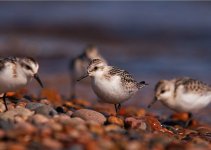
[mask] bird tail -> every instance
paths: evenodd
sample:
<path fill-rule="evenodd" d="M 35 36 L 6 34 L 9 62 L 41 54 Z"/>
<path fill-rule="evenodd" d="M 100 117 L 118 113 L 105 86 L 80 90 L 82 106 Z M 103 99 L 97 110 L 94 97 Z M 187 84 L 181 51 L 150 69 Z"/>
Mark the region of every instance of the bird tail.
<path fill-rule="evenodd" d="M 143 88 L 145 86 L 150 85 L 144 81 L 140 81 L 142 82 L 139 82 L 139 89 Z"/>

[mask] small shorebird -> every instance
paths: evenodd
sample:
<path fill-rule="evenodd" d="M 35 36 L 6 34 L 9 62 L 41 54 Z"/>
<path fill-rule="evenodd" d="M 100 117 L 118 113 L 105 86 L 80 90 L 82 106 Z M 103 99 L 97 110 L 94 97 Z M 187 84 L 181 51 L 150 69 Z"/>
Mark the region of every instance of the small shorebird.
<path fill-rule="evenodd" d="M 34 78 L 36 79 L 41 86 L 42 88 L 43 86 L 43 85 L 37 73 L 38 73 L 39 64 L 32 58 L 28 57 L 18 58 L 20 57 L 7 57 L 5 58 L 0 58 L 0 93 L 3 93 L 3 97 L 2 97 L 7 111 L 8 109 L 6 102 L 6 93 L 9 92 L 14 91 L 23 87 L 28 84 L 31 79 Z"/>
<path fill-rule="evenodd" d="M 76 80 L 87 72 L 87 68 L 91 60 L 96 59 L 100 59 L 104 61 L 106 64 L 106 60 L 100 55 L 98 48 L 94 45 L 89 45 L 85 48 L 84 52 L 80 55 L 76 57 L 70 61 L 69 70 L 70 68 L 71 84 L 71 99 L 74 99 L 76 96 Z"/>
<path fill-rule="evenodd" d="M 104 102 L 114 104 L 117 113 L 120 108 L 122 103 L 126 101 L 130 98 L 140 89 L 147 85 L 149 85 L 144 82 L 146 81 L 138 82 L 126 71 L 112 66 L 108 66 L 105 62 L 99 59 L 93 59 L 89 65 L 87 69 L 87 75 L 81 77 L 78 81 L 86 77 L 90 76 L 91 78 L 92 83 L 92 87 L 97 96 Z"/>
<path fill-rule="evenodd" d="M 211 87 L 204 83 L 198 80 L 193 79 L 185 77 L 186 78 L 180 78 L 169 80 L 163 80 L 159 81 L 155 87 L 155 97 L 153 101 L 148 107 L 151 107 L 156 101 L 160 101 L 165 105 L 171 109 L 172 109 L 178 112 L 195 112 L 200 110 L 207 106 L 211 101 Z"/>

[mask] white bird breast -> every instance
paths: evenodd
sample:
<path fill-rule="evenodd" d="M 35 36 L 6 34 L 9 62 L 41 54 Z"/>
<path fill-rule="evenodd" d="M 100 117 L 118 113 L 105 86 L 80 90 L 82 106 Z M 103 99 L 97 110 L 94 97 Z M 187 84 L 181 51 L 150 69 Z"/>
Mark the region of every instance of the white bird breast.
<path fill-rule="evenodd" d="M 129 99 L 132 96 L 128 93 L 130 92 L 125 91 L 123 87 L 122 88 L 121 78 L 118 76 L 114 76 L 109 79 L 107 79 L 104 77 L 93 77 L 92 80 L 92 86 L 94 91 L 98 97 L 102 99 L 102 101 L 109 103 L 116 104 L 121 103 Z"/>
<path fill-rule="evenodd" d="M 181 94 L 177 99 L 177 103 L 181 109 L 182 110 L 184 111 L 195 112 L 205 107 L 210 103 L 211 99 L 211 93 L 207 94 L 202 94 L 202 95 L 194 93 L 183 93 L 185 94 Z"/>

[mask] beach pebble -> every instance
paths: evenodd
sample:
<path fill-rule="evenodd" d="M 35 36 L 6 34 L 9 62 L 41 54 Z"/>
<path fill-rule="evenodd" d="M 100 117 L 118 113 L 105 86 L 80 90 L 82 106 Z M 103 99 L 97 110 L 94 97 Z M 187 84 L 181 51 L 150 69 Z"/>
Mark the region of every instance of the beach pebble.
<path fill-rule="evenodd" d="M 43 99 L 39 101 L 41 102 L 40 103 L 48 105 L 51 105 L 51 102 L 47 99 Z"/>
<path fill-rule="evenodd" d="M 75 111 L 72 116 L 73 117 L 77 117 L 81 118 L 86 121 L 94 121 L 99 123 L 100 124 L 104 124 L 106 120 L 105 116 L 98 112 L 93 110 L 87 109 L 82 109 Z"/>
<path fill-rule="evenodd" d="M 161 124 L 155 117 L 151 116 L 147 116 L 145 117 L 146 121 L 146 122 L 149 128 L 149 130 L 155 131 L 159 131 L 163 129 L 162 128 Z"/>
<path fill-rule="evenodd" d="M 147 114 L 146 113 L 145 109 L 139 109 L 138 111 L 137 109 L 136 116 L 139 117 L 143 117 Z"/>
<path fill-rule="evenodd" d="M 36 125 L 38 125 L 46 123 L 50 120 L 49 119 L 43 115 L 39 114 L 36 114 L 31 117 L 29 119 L 30 122 Z"/>
<path fill-rule="evenodd" d="M 27 122 L 22 122 L 20 123 L 19 123 L 15 125 L 15 129 L 21 134 L 25 134 L 23 133 L 27 134 L 31 134 L 37 131 L 36 127 L 31 124 Z"/>
<path fill-rule="evenodd" d="M 89 130 L 93 133 L 97 135 L 101 135 L 105 132 L 104 131 L 103 127 L 99 124 L 95 122 L 90 122 L 88 123 L 89 125 Z"/>
<path fill-rule="evenodd" d="M 146 121 L 140 120 L 142 119 L 138 119 L 131 117 L 129 117 L 125 119 L 125 123 L 126 127 L 134 129 L 137 129 L 146 130 L 147 126 L 145 122 Z"/>
<path fill-rule="evenodd" d="M 74 125 L 83 124 L 85 124 L 85 120 L 81 118 L 77 117 L 72 118 L 70 119 L 70 123 Z"/>
<path fill-rule="evenodd" d="M 43 146 L 47 149 L 55 150 L 59 150 L 62 149 L 62 144 L 58 141 L 50 138 L 47 138 L 43 139 Z"/>
<path fill-rule="evenodd" d="M 6 110 L 6 108 L 4 104 L 0 102 L 0 113 L 3 112 L 7 111 Z"/>
<path fill-rule="evenodd" d="M 67 115 L 71 117 L 73 113 L 74 112 L 70 110 L 66 112 Z"/>
<path fill-rule="evenodd" d="M 33 115 L 34 113 L 33 111 L 29 111 L 31 110 L 24 108 L 20 107 L 18 108 L 12 109 L 0 114 L 0 119 L 4 120 L 8 121 L 6 120 L 11 120 L 13 121 L 15 117 L 16 116 L 20 116 L 25 119 L 29 118 L 28 117 Z"/>
<path fill-rule="evenodd" d="M 34 110 L 42 106 L 45 106 L 45 104 L 36 102 L 30 102 L 26 104 L 26 108 L 32 110 Z"/>
<path fill-rule="evenodd" d="M 56 110 L 52 107 L 48 105 L 44 105 L 44 106 L 39 107 L 34 110 L 36 114 L 41 114 L 47 117 L 51 117 L 57 115 L 58 114 Z"/>
<path fill-rule="evenodd" d="M 17 143 L 10 143 L 8 144 L 7 145 L 7 150 L 26 150 L 27 149 L 24 145 Z"/>
<path fill-rule="evenodd" d="M 79 144 L 74 144 L 70 146 L 67 150 L 84 150 L 83 146 Z"/>
<path fill-rule="evenodd" d="M 113 132 L 124 133 L 125 131 L 125 129 L 124 129 L 119 126 L 114 124 L 110 124 L 110 125 L 105 126 L 105 131 L 108 132 Z"/>
<path fill-rule="evenodd" d="M 120 118 L 114 116 L 110 116 L 108 119 L 108 123 L 113 124 L 115 124 L 122 127 L 124 126 L 124 121 Z"/>
<path fill-rule="evenodd" d="M 73 103 L 79 105 L 86 107 L 90 107 L 91 105 L 91 103 L 85 100 L 79 99 L 75 99 L 74 98 Z"/>
<path fill-rule="evenodd" d="M 13 126 L 15 125 L 14 122 L 8 120 L 4 120 L 0 119 L 0 128 L 4 130 L 9 130 L 15 127 Z"/>

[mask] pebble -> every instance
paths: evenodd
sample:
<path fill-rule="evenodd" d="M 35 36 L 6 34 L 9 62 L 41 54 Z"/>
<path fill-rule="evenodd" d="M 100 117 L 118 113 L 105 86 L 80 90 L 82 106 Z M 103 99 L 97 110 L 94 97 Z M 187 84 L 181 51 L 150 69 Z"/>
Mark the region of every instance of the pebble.
<path fill-rule="evenodd" d="M 48 118 L 43 115 L 39 114 L 37 114 L 33 115 L 33 116 L 29 118 L 29 121 L 33 124 L 38 125 L 47 123 L 49 120 Z"/>
<path fill-rule="evenodd" d="M 80 99 L 74 99 L 73 102 L 74 103 L 78 105 L 80 105 L 86 107 L 90 107 L 91 105 L 91 103 L 87 101 Z"/>
<path fill-rule="evenodd" d="M 5 121 L 9 120 L 14 121 L 15 116 L 21 116 L 25 121 L 28 117 L 33 115 L 34 113 L 34 112 L 29 110 L 29 109 L 19 107 L 19 108 L 12 109 L 0 114 L 0 119 L 3 120 L 7 120 Z"/>
<path fill-rule="evenodd" d="M 36 114 L 41 114 L 47 117 L 52 117 L 58 114 L 56 110 L 52 107 L 48 105 L 44 105 L 44 106 L 39 107 L 34 110 Z"/>
<path fill-rule="evenodd" d="M 143 117 L 147 114 L 146 113 L 145 109 L 139 109 L 138 111 L 137 109 L 136 116 L 139 117 Z"/>
<path fill-rule="evenodd" d="M 34 110 L 42 106 L 45 106 L 45 104 L 36 102 L 30 102 L 26 104 L 26 108 L 32 110 Z"/>
<path fill-rule="evenodd" d="M 147 116 L 145 117 L 146 121 L 146 122 L 148 126 L 146 126 L 150 128 L 148 129 L 154 131 L 158 131 L 162 130 L 162 128 L 161 124 L 155 117 L 151 116 Z"/>
<path fill-rule="evenodd" d="M 45 138 L 43 141 L 43 145 L 46 149 L 57 150 L 61 150 L 62 149 L 62 145 L 59 141 L 49 138 Z"/>
<path fill-rule="evenodd" d="M 108 123 L 113 124 L 120 125 L 118 126 L 124 127 L 124 121 L 120 118 L 114 116 L 110 116 L 108 119 Z"/>
<path fill-rule="evenodd" d="M 104 124 L 106 120 L 105 116 L 98 112 L 93 110 L 87 109 L 82 109 L 75 111 L 72 115 L 72 117 L 78 117 L 86 121 L 94 121 L 99 123 L 100 124 Z"/>
<path fill-rule="evenodd" d="M 85 124 L 85 120 L 78 117 L 75 117 L 70 119 L 70 123 L 74 125 L 83 124 Z"/>
<path fill-rule="evenodd" d="M 13 129 L 14 127 L 14 122 L 8 120 L 4 120 L 0 119 L 0 128 L 4 130 L 8 130 L 6 131 Z"/>
<path fill-rule="evenodd" d="M 0 113 L 3 112 L 7 111 L 6 110 L 6 109 L 5 105 L 1 102 L 0 103 Z"/>
<path fill-rule="evenodd" d="M 83 146 L 79 144 L 74 144 L 72 145 L 68 148 L 65 150 L 84 150 Z"/>
<path fill-rule="evenodd" d="M 110 125 L 105 126 L 105 131 L 108 132 L 113 132 L 124 133 L 125 131 L 125 129 L 124 129 L 119 126 L 114 124 L 110 124 Z"/>
<path fill-rule="evenodd" d="M 141 119 L 137 119 L 132 117 L 129 117 L 125 119 L 126 128 L 127 127 L 134 129 L 137 129 L 146 130 L 147 128 L 146 122 L 145 121 Z"/>
<path fill-rule="evenodd" d="M 37 130 L 37 128 L 31 124 L 26 122 L 22 122 L 17 124 L 16 123 L 15 128 L 19 133 L 23 134 L 23 133 L 27 134 L 31 134 L 36 132 Z"/>
<path fill-rule="evenodd" d="M 98 135 L 102 135 L 104 132 L 104 131 L 103 127 L 99 124 L 95 122 L 89 122 L 89 130 L 93 133 Z"/>

